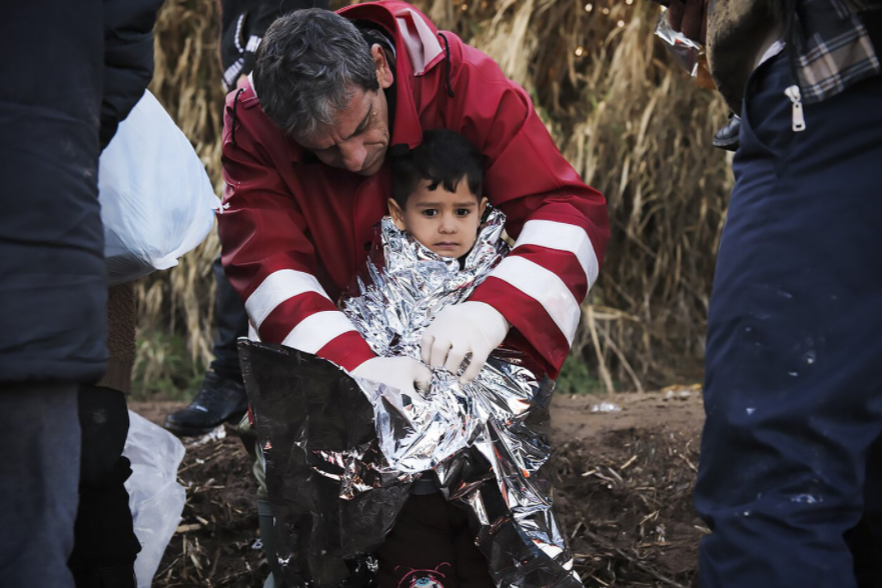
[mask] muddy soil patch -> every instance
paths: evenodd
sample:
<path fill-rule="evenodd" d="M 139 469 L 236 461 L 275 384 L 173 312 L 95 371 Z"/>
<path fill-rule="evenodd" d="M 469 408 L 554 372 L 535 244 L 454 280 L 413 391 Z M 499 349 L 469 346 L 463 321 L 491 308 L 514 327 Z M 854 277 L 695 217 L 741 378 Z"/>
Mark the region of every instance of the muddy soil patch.
<path fill-rule="evenodd" d="M 253 462 L 232 427 L 225 427 L 225 438 L 205 441 L 200 444 L 189 444 L 178 474 L 179 481 L 186 489 L 187 498 L 180 524 L 165 553 L 153 582 L 154 588 L 189 587 L 261 587 L 269 571 L 260 544 L 256 506 L 257 484 L 251 470 Z M 145 410 L 147 417 L 155 421 L 161 420 L 152 413 L 165 417 L 160 411 Z"/>
<path fill-rule="evenodd" d="M 575 555 L 576 567 L 587 587 L 693 586 L 696 578 L 698 540 L 706 531 L 692 509 L 691 499 L 703 413 L 697 391 L 676 389 L 653 393 L 597 398 L 582 396 L 556 398 L 552 410 L 554 453 L 551 466 L 556 485 L 555 502 L 559 519 Z M 188 447 L 178 478 L 187 489 L 187 500 L 180 529 L 168 547 L 153 585 L 157 587 L 209 586 L 261 587 L 269 570 L 260 550 L 252 461 L 231 427 L 226 438 Z M 132 409 L 160 424 L 168 412 L 183 405 L 173 403 L 137 403 Z M 605 401 L 620 410 L 598 413 Z"/>
<path fill-rule="evenodd" d="M 697 459 L 695 439 L 681 432 L 658 427 L 646 430 L 636 429 L 611 431 L 601 434 L 596 442 L 574 441 L 559 447 L 555 454 L 554 465 L 557 475 L 556 510 L 574 551 L 576 567 L 588 586 L 635 586 L 639 585 L 690 586 L 695 577 L 697 545 L 703 529 L 692 508 L 691 497 Z"/>

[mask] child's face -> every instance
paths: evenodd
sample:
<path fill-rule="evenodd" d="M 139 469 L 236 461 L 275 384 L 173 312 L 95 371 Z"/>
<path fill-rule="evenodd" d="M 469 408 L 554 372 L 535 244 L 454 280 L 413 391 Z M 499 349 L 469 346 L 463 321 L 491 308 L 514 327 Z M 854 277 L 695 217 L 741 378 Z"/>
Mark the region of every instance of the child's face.
<path fill-rule="evenodd" d="M 403 211 L 393 199 L 388 200 L 389 211 L 396 226 L 410 234 L 419 242 L 438 255 L 446 257 L 460 257 L 468 253 L 475 243 L 481 218 L 487 203 L 486 197 L 480 200 L 469 191 L 468 181 L 464 178 L 459 181 L 455 192 L 447 191 L 443 185 L 438 185 L 435 190 L 429 190 L 430 181 L 424 179 L 408 199 L 406 207 Z"/>

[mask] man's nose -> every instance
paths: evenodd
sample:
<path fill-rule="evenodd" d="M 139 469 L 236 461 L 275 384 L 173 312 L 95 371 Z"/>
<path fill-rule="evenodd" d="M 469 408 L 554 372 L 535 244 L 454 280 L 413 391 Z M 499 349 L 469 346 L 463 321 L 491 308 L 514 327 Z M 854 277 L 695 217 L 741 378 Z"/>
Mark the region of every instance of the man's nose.
<path fill-rule="evenodd" d="M 359 172 L 363 167 L 365 162 L 367 151 L 361 142 L 347 142 L 339 145 L 340 153 L 340 159 L 343 168 L 353 172 Z"/>

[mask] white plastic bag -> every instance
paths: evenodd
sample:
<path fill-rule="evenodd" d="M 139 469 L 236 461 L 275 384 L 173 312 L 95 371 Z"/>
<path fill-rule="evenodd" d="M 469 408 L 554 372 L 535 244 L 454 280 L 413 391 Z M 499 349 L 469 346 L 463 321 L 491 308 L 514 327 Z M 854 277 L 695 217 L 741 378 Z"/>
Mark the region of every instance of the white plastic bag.
<path fill-rule="evenodd" d="M 164 552 L 179 524 L 186 498 L 185 488 L 177 483 L 177 471 L 185 452 L 183 444 L 172 434 L 129 410 L 130 428 L 123 453 L 131 462 L 133 473 L 125 485 L 129 495 L 129 504 L 133 517 L 135 534 L 143 547 L 135 563 L 135 572 L 139 588 L 149 588 Z"/>
<path fill-rule="evenodd" d="M 105 255 L 110 286 L 127 282 L 152 272 L 177 265 L 177 259 L 201 243 L 213 227 L 215 209 L 220 206 L 203 165 L 188 140 L 152 94 L 146 92 L 125 120 L 120 123 L 117 133 L 100 157 L 98 180 L 101 214 L 105 232 Z"/>

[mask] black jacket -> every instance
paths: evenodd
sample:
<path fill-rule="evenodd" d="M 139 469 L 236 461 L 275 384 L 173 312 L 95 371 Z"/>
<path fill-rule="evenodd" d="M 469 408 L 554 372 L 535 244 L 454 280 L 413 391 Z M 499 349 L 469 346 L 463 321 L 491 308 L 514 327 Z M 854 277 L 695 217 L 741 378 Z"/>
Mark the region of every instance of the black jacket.
<path fill-rule="evenodd" d="M 0 74 L 5 81 L 0 88 L 0 155 L 4 178 L 0 193 L 0 384 L 30 381 L 92 382 L 103 376 L 106 360 L 106 306 L 107 288 L 103 252 L 103 233 L 97 198 L 97 163 L 101 147 L 109 141 L 119 123 L 141 96 L 153 73 L 152 29 L 161 0 L 30 0 L 9 4 L 0 23 Z"/>
<path fill-rule="evenodd" d="M 143 94 L 153 76 L 154 66 L 153 29 L 162 0 L 104 0 L 104 84 L 101 111 L 100 141 L 102 150 L 114 135 L 120 121 L 124 120 Z"/>
<path fill-rule="evenodd" d="M 223 83 L 227 91 L 232 91 L 239 76 L 249 74 L 253 68 L 256 49 L 269 26 L 280 16 L 299 9 L 312 8 L 330 9 L 328 0 L 221 0 L 221 58 L 223 70 Z"/>

